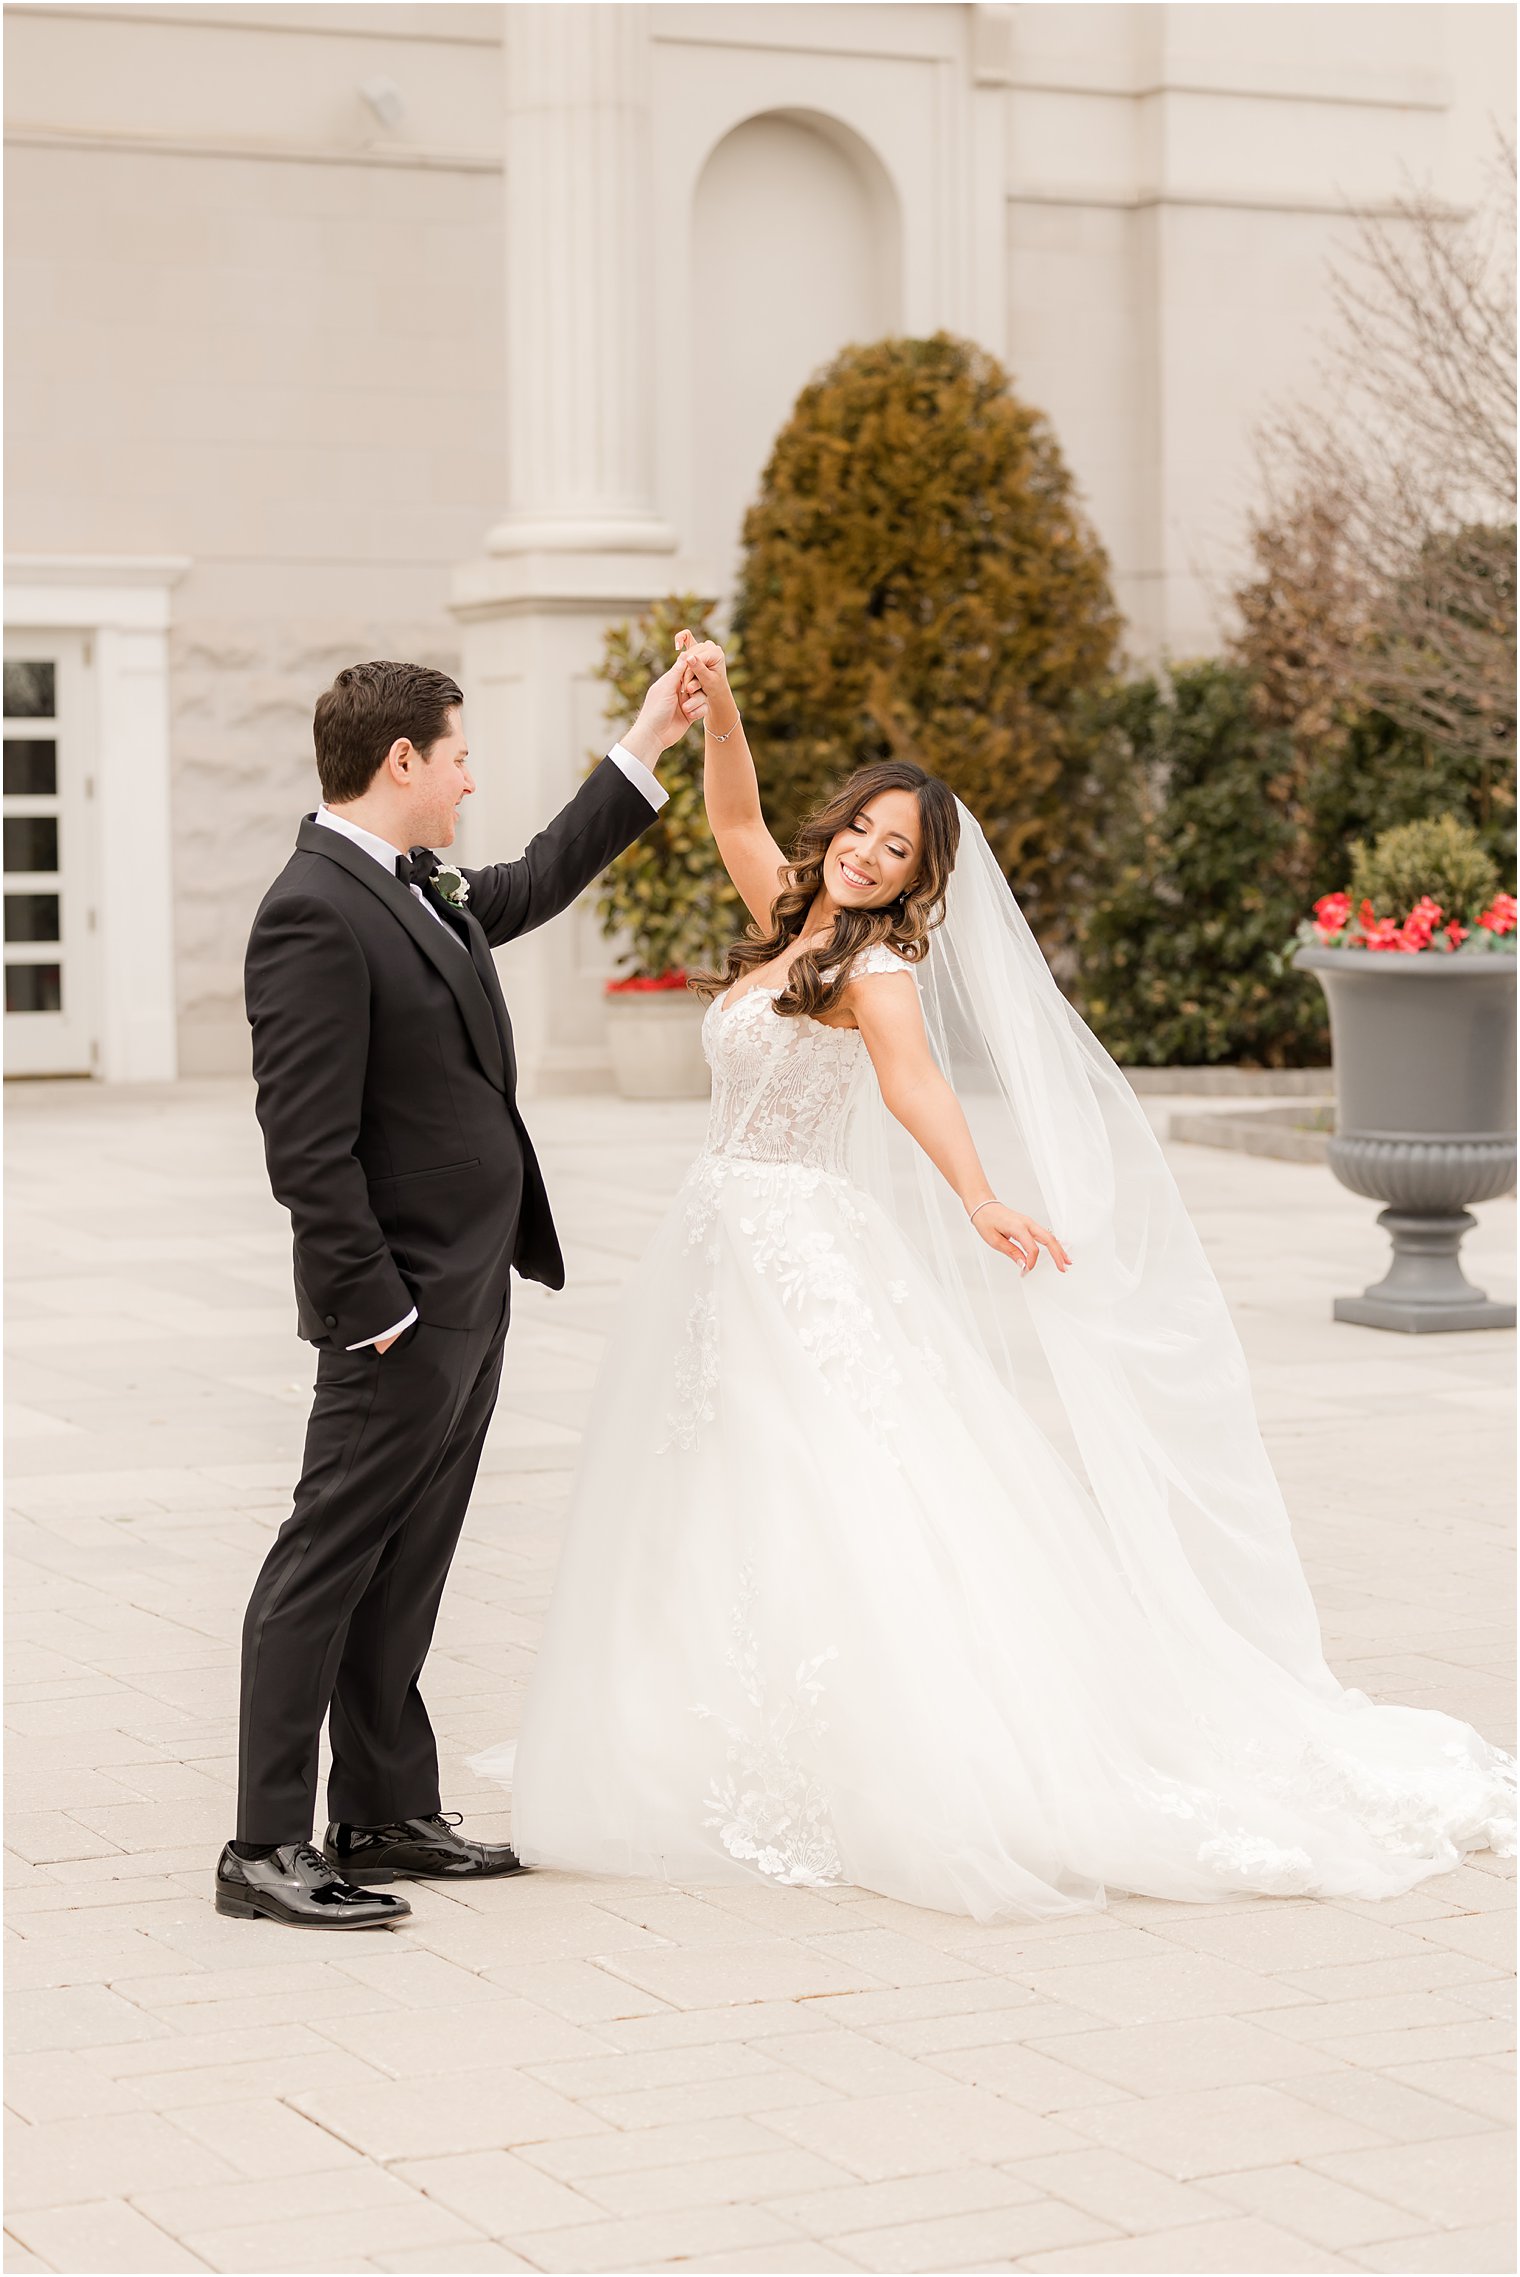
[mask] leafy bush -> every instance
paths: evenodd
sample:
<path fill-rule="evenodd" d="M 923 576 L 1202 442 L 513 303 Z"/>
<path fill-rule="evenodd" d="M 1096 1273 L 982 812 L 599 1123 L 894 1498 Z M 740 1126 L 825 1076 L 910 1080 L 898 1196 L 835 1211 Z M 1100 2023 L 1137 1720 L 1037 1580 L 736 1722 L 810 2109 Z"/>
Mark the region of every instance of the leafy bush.
<path fill-rule="evenodd" d="M 1301 909 L 1290 858 L 1295 828 L 1275 792 L 1290 755 L 1284 732 L 1264 728 L 1255 708 L 1251 679 L 1240 668 L 1209 659 L 1174 668 L 1168 681 L 1151 675 L 1115 688 L 1096 708 L 1095 721 L 1104 739 L 1111 820 L 1104 842 L 1106 878 L 1082 914 L 1079 944 L 1081 1010 L 1120 1063 L 1148 1066 L 1235 1063 L 1267 1067 L 1325 1064 L 1329 1045 L 1323 999 L 1314 981 L 1286 964 L 1283 952 Z"/>
<path fill-rule="evenodd" d="M 742 930 L 747 917 L 727 875 L 706 820 L 702 789 L 702 730 L 699 724 L 662 759 L 660 779 L 670 796 L 643 833 L 603 874 L 594 903 L 604 932 L 629 942 L 618 958 L 638 978 L 658 978 L 717 963 L 730 941 Z M 651 680 L 669 668 L 675 657 L 674 633 L 688 625 L 699 638 L 712 637 L 713 603 L 686 594 L 657 601 L 639 622 L 610 628 L 597 674 L 613 690 L 605 716 L 620 729 L 633 723 Z M 731 682 L 742 695 L 743 671 L 731 643 L 728 651 Z"/>
<path fill-rule="evenodd" d="M 1080 735 L 1078 696 L 1106 679 L 1120 634 L 1104 552 L 1081 512 L 1072 480 L 1045 417 L 1013 396 L 1005 370 L 979 347 L 945 334 L 846 348 L 802 393 L 778 438 L 744 527 L 745 551 L 734 615 L 748 674 L 746 721 L 773 827 L 783 846 L 825 791 L 866 760 L 910 756 L 949 783 L 974 811 L 1048 949 L 1069 930 L 1074 882 L 1097 819 L 1091 750 Z"/>
<path fill-rule="evenodd" d="M 1472 526 L 1420 549 L 1416 565 L 1381 594 L 1369 594 L 1347 538 L 1344 505 L 1327 491 L 1310 489 L 1257 516 L 1250 531 L 1253 570 L 1234 592 L 1240 622 L 1226 653 L 1252 677 L 1254 705 L 1264 725 L 1287 734 L 1288 759 L 1273 794 L 1295 826 L 1289 861 L 1304 904 L 1332 877 L 1344 882 L 1350 840 L 1450 810 L 1469 823 L 1505 869 L 1515 862 L 1513 530 Z M 1408 619 L 1417 599 L 1423 646 L 1411 640 Z M 1389 694 L 1388 710 L 1368 696 L 1369 683 Z"/>
<path fill-rule="evenodd" d="M 1349 891 L 1354 909 L 1366 898 L 1378 915 L 1402 918 L 1426 895 L 1438 904 L 1446 917 L 1470 924 L 1497 889 L 1500 870 L 1475 831 L 1449 812 L 1432 820 L 1416 821 L 1384 832 L 1369 846 L 1359 841 L 1353 844 Z"/>

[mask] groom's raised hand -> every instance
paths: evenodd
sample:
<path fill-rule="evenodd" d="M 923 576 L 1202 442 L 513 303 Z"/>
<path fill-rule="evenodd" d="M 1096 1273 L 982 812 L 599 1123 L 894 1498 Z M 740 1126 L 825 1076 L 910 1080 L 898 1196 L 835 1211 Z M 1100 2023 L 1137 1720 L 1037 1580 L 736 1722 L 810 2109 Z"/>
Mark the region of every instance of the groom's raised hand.
<path fill-rule="evenodd" d="M 706 711 L 706 696 L 686 681 L 684 657 L 678 656 L 676 663 L 650 685 L 635 724 L 619 738 L 624 748 L 644 764 L 653 766 L 663 752 L 679 742 Z"/>

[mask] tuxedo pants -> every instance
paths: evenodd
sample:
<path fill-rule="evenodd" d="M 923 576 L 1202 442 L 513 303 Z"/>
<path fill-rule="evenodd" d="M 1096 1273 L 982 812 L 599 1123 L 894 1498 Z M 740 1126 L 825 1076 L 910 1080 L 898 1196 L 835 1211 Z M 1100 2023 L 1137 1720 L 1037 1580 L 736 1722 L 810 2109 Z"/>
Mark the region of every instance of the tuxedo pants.
<path fill-rule="evenodd" d="M 349 1824 L 378 1826 L 440 1809 L 436 1743 L 418 1686 L 445 1582 L 462 1527 L 499 1385 L 511 1291 L 494 1326 L 464 1331 L 417 1322 L 386 1353 L 321 1350 L 294 1511 L 275 1539 L 254 1586 L 243 1629 L 237 1840 L 271 1844 L 307 1840 L 312 1832 L 322 1723 L 328 1717 L 333 1759 L 328 1789 L 329 1817 Z"/>

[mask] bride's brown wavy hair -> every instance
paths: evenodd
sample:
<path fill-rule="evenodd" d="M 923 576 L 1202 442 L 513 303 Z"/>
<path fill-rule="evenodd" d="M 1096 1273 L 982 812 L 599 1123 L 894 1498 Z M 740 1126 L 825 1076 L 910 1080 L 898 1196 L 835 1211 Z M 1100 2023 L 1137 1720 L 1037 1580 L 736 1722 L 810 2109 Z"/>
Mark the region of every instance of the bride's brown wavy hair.
<path fill-rule="evenodd" d="M 772 1008 L 780 1015 L 821 1017 L 834 1009 L 842 995 L 851 959 L 862 950 L 882 941 L 911 964 L 927 955 L 931 930 L 943 919 L 945 895 L 958 848 L 960 829 L 955 797 L 947 785 L 910 760 L 888 760 L 861 767 L 803 823 L 796 836 L 782 886 L 771 907 L 769 932 L 755 922 L 728 948 L 723 973 L 693 973 L 689 985 L 705 998 L 727 991 L 741 975 L 777 960 L 799 934 L 822 885 L 825 855 L 833 839 L 880 793 L 897 789 L 915 794 L 921 826 L 920 862 L 912 885 L 890 902 L 875 908 L 840 910 L 826 943 L 798 955 L 790 966 L 787 983 Z"/>

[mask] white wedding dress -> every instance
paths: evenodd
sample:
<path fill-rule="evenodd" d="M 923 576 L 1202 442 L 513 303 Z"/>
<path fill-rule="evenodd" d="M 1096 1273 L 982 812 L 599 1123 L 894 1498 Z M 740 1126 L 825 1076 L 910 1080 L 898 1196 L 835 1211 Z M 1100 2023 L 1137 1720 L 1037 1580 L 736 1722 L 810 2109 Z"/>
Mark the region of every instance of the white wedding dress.
<path fill-rule="evenodd" d="M 996 1371 L 890 1213 L 848 1174 L 851 1125 L 876 1082 L 860 1032 L 774 1013 L 775 988 L 744 986 L 703 1019 L 714 1090 L 707 1140 L 620 1302 L 606 1350 L 519 1742 L 475 1760 L 513 1789 L 513 1840 L 526 1863 L 685 1882 L 752 1876 L 792 1885 L 851 1884 L 982 1919 L 1101 1908 L 1108 1888 L 1202 1901 L 1236 1891 L 1389 1897 L 1457 1864 L 1465 1848 L 1514 1849 L 1514 1763 L 1460 1721 L 1291 1674 L 1196 1596 L 1164 1619 L 1139 1602 L 1082 1476 Z M 913 969 L 879 946 L 861 960 L 864 973 Z"/>

